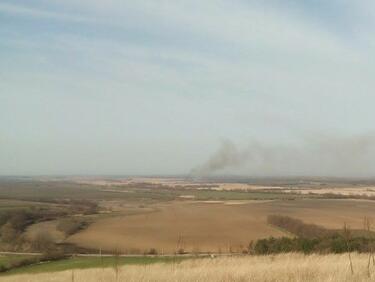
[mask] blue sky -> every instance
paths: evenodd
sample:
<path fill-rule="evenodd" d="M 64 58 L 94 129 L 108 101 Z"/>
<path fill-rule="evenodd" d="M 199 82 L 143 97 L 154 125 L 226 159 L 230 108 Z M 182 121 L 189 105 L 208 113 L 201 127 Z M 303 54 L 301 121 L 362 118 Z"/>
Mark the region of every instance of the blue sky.
<path fill-rule="evenodd" d="M 230 140 L 240 148 L 246 148 L 255 141 L 270 147 L 305 147 L 307 139 L 318 138 L 318 143 L 339 136 L 344 144 L 347 139 L 373 135 L 375 91 L 375 1 L 311 1 L 254 1 L 234 0 L 181 1 L 55 0 L 11 1 L 1 0 L 0 5 L 0 174 L 172 174 L 185 173 L 211 156 L 224 140 Z M 244 166 L 223 172 L 240 172 L 244 174 L 272 174 L 276 169 L 258 168 Z M 308 174 L 311 170 L 324 175 L 310 163 L 302 170 L 281 170 L 286 174 Z M 327 172 L 327 174 L 340 174 L 338 167 Z"/>

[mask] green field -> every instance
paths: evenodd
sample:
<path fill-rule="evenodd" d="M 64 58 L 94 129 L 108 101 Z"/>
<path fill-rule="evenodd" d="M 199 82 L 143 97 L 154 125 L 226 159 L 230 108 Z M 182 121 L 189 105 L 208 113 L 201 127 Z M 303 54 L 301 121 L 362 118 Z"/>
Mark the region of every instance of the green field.
<path fill-rule="evenodd" d="M 42 263 L 28 266 L 20 267 L 2 274 L 0 276 L 3 276 L 15 274 L 31 273 L 54 272 L 60 271 L 77 269 L 96 268 L 105 268 L 118 266 L 122 265 L 144 265 L 156 263 L 178 263 L 186 259 L 190 259 L 193 257 L 151 257 L 142 256 L 138 257 L 76 257 L 57 261 L 47 262 Z M 12 256 L 12 258 L 4 257 L 0 257 L 0 263 L 7 263 L 11 259 L 21 259 L 21 256 Z"/>
<path fill-rule="evenodd" d="M 7 267 L 10 263 L 21 260 L 25 259 L 30 257 L 31 256 L 23 255 L 0 255 L 0 267 L 3 266 Z"/>

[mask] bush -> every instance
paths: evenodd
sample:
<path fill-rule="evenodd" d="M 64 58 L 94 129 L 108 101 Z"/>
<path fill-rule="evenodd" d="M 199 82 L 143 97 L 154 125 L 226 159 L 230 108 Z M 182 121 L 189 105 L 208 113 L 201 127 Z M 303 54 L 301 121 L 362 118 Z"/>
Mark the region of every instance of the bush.
<path fill-rule="evenodd" d="M 317 238 L 332 235 L 333 232 L 322 227 L 314 224 L 307 224 L 300 220 L 288 216 L 272 215 L 267 216 L 267 223 L 276 226 L 285 230 L 299 237 L 308 238 Z"/>
<path fill-rule="evenodd" d="M 177 251 L 177 254 L 182 255 L 182 254 L 186 254 L 185 250 L 183 248 L 179 248 Z"/>
<path fill-rule="evenodd" d="M 44 252 L 47 252 L 53 249 L 55 245 L 54 241 L 50 234 L 48 232 L 38 231 L 40 232 L 36 233 L 34 237 L 32 238 L 31 243 L 33 249 L 36 250 Z"/>
<path fill-rule="evenodd" d="M 301 250 L 303 253 L 307 254 L 313 252 L 316 247 L 320 242 L 320 240 L 318 239 L 314 239 L 308 240 L 301 238 L 297 241 L 298 245 L 297 249 Z"/>
<path fill-rule="evenodd" d="M 0 230 L 1 240 L 4 242 L 9 243 L 13 241 L 18 237 L 19 233 L 10 223 L 7 223 L 3 225 Z"/>
<path fill-rule="evenodd" d="M 54 261 L 64 259 L 70 257 L 61 250 L 52 249 L 47 251 L 42 255 L 41 260 L 42 261 Z"/>
<path fill-rule="evenodd" d="M 279 238 L 271 238 L 258 240 L 252 247 L 251 253 L 258 254 L 287 253 L 285 252 L 302 252 L 306 254 L 313 253 L 342 253 L 350 251 L 362 252 L 370 252 L 375 244 L 375 239 L 372 239 L 361 237 L 352 238 L 348 240 L 338 235 L 328 236 L 330 237 L 316 238 L 289 238 L 285 237 Z"/>
<path fill-rule="evenodd" d="M 157 255 L 158 253 L 156 249 L 155 248 L 151 248 L 150 250 L 145 253 L 148 255 Z"/>
<path fill-rule="evenodd" d="M 57 229 L 65 233 L 65 235 L 69 236 L 74 234 L 88 226 L 87 222 L 77 219 L 70 218 L 68 219 L 64 219 L 59 222 L 57 226 Z"/>
<path fill-rule="evenodd" d="M 334 237 L 336 238 L 332 238 L 330 246 L 330 251 L 334 253 L 342 253 L 347 251 L 348 249 L 347 243 L 346 242 L 343 238 L 339 237 Z"/>
<path fill-rule="evenodd" d="M 40 262 L 40 258 L 38 257 L 30 257 L 32 258 L 27 258 L 19 260 L 16 260 L 10 263 L 7 270 L 8 270 L 24 266 L 35 264 Z"/>
<path fill-rule="evenodd" d="M 47 220 L 54 219 L 62 214 L 61 212 L 41 209 L 33 209 L 31 210 L 15 210 L 4 213 L 0 216 L 0 236 L 2 241 L 8 243 L 15 243 L 20 236 L 25 230 L 28 226 L 37 222 Z"/>

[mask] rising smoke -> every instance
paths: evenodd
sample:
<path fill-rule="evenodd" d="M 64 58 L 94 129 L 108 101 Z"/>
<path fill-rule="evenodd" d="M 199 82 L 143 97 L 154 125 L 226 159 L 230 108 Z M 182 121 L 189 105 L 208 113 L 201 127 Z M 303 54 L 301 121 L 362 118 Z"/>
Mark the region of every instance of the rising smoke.
<path fill-rule="evenodd" d="M 206 176 L 214 174 L 225 173 L 244 174 L 248 176 L 318 176 L 341 177 L 375 177 L 375 135 L 369 134 L 352 137 L 333 137 L 317 135 L 311 138 L 306 138 L 294 144 L 267 144 L 254 141 L 249 142 L 249 145 L 240 148 L 230 141 L 223 141 L 219 149 L 204 163 L 191 171 L 191 175 L 196 176 Z"/>

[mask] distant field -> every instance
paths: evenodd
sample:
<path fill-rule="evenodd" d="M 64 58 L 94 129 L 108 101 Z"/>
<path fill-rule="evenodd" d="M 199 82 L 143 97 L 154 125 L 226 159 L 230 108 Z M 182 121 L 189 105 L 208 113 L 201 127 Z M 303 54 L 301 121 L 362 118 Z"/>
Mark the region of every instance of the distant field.
<path fill-rule="evenodd" d="M 305 222 L 318 224 L 333 229 L 340 229 L 346 222 L 352 229 L 362 229 L 364 216 L 371 217 L 375 212 L 375 202 L 371 201 L 349 200 L 331 200 L 311 199 L 289 201 L 285 200 L 271 201 L 239 202 L 228 201 L 220 202 L 175 202 L 156 205 L 157 211 L 151 213 L 127 216 L 110 217 L 96 221 L 87 229 L 70 237 L 67 241 L 88 248 L 101 248 L 108 251 L 119 249 L 124 252 L 144 252 L 153 247 L 160 252 L 173 253 L 180 249 L 191 252 L 198 251 L 202 252 L 206 251 L 219 252 L 240 251 L 248 245 L 250 241 L 271 236 L 282 236 L 286 234 L 266 224 L 267 214 L 280 214 L 292 216 L 301 219 Z"/>
<path fill-rule="evenodd" d="M 213 190 L 208 188 L 204 185 L 191 187 L 190 185 L 173 189 L 167 186 L 151 183 L 135 183 L 125 184 L 121 186 L 108 186 L 84 184 L 69 182 L 49 182 L 31 181 L 27 182 L 17 181 L 8 181 L 0 180 L 0 199 L 11 201 L 16 200 L 43 202 L 48 202 L 64 199 L 100 201 L 121 200 L 128 202 L 148 203 L 153 202 L 170 201 L 179 198 L 184 195 L 192 195 L 196 200 L 221 199 L 285 199 L 306 197 L 307 196 L 296 194 L 286 194 L 279 191 L 231 191 Z"/>
<path fill-rule="evenodd" d="M 159 281 L 170 282 L 178 281 L 182 282 L 193 281 L 199 282 L 228 281 L 234 282 L 255 281 L 264 281 L 313 282 L 357 282 L 372 281 L 375 276 L 375 267 L 370 265 L 370 278 L 367 269 L 368 254 L 352 254 L 353 268 L 353 275 L 351 273 L 347 254 L 337 255 L 311 255 L 307 256 L 299 254 L 284 254 L 286 255 L 263 256 L 226 257 L 183 261 L 179 263 L 160 263 L 148 265 L 125 265 L 116 271 L 116 268 L 76 269 L 53 273 L 25 274 L 13 275 L 0 277 L 0 281 L 9 282 L 64 282 L 68 281 L 83 282 L 96 282 L 135 281 L 140 282 Z"/>
<path fill-rule="evenodd" d="M 99 247 L 108 250 L 121 249 L 122 251 L 141 252 L 154 248 L 161 252 L 174 252 L 180 249 L 187 251 L 201 251 L 228 252 L 231 247 L 234 251 L 238 251 L 247 246 L 252 239 L 270 236 L 280 236 L 284 234 L 266 224 L 266 216 L 256 204 L 250 205 L 254 208 L 247 209 L 245 206 L 201 203 L 176 203 L 158 205 L 159 211 L 153 213 L 129 216 L 122 216 L 103 219 L 94 223 L 87 229 L 69 238 L 69 242 L 88 248 Z"/>
<path fill-rule="evenodd" d="M 375 197 L 375 186 L 355 186 L 353 187 L 321 187 L 312 189 L 310 188 L 306 188 L 302 189 L 298 188 L 290 189 L 286 189 L 283 191 L 288 192 L 298 192 L 302 194 L 314 194 L 318 195 L 329 194 L 334 194 L 348 196 L 362 196 Z"/>
<path fill-rule="evenodd" d="M 288 235 L 282 231 L 267 224 L 266 219 L 269 214 L 281 214 L 300 219 L 307 223 L 314 223 L 332 229 L 340 229 L 345 223 L 354 229 L 362 229 L 364 216 L 371 218 L 375 211 L 375 201 L 347 199 L 325 199 L 323 195 L 315 195 L 284 192 L 301 188 L 323 187 L 328 188 L 330 184 L 315 182 L 311 183 L 289 182 L 275 182 L 268 185 L 259 182 L 250 184 L 242 183 L 195 182 L 175 179 L 159 180 L 143 178 L 138 180 L 96 180 L 91 183 L 84 183 L 77 181 L 18 180 L 0 179 L 0 213 L 11 210 L 38 208 L 38 212 L 43 214 L 49 211 L 52 215 L 49 221 L 39 220 L 28 225 L 22 232 L 21 237 L 33 242 L 42 232 L 56 243 L 73 243 L 79 247 L 110 252 L 116 250 L 129 253 L 143 253 L 155 249 L 160 253 L 191 252 L 240 252 L 245 249 L 251 241 L 272 236 L 278 237 Z M 58 229 L 57 224 L 68 217 L 87 221 L 85 227 L 68 234 Z M 81 201 L 88 201 L 96 204 L 95 210 L 86 214 Z M 334 184 L 337 190 L 352 188 L 354 184 Z M 0 243 L 0 249 L 6 249 L 10 246 Z M 22 248 L 30 250 L 30 245 L 23 244 Z M 54 217 L 52 212 L 61 212 Z"/>

